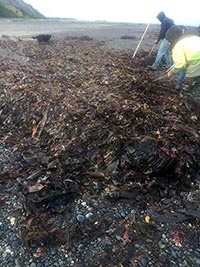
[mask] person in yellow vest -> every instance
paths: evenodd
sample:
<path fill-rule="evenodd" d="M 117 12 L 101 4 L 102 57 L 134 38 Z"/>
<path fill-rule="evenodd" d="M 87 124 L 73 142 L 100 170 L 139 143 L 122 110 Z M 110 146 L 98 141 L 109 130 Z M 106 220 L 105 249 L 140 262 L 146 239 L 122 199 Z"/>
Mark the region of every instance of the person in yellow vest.
<path fill-rule="evenodd" d="M 174 67 L 172 71 L 169 71 L 168 76 L 169 77 L 171 76 L 173 72 L 178 73 L 179 73 L 179 77 L 178 79 L 176 89 L 181 89 L 182 88 L 185 77 L 192 78 L 197 81 L 196 82 L 200 84 L 200 37 L 195 35 L 189 36 L 182 36 L 182 31 L 181 27 L 175 26 L 171 28 L 171 32 L 166 33 L 166 39 L 170 42 L 172 51 L 172 58 L 174 63 Z"/>

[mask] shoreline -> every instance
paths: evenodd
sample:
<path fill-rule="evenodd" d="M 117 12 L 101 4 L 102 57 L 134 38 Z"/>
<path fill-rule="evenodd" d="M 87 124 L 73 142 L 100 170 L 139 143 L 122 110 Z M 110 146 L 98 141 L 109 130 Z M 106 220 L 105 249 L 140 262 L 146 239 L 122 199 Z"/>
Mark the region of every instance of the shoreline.
<path fill-rule="evenodd" d="M 20 38 L 24 40 L 29 40 L 32 36 L 40 34 L 51 34 L 53 38 L 51 39 L 62 39 L 70 37 L 80 37 L 85 36 L 101 41 L 105 42 L 105 46 L 116 49 L 129 49 L 134 50 L 137 46 L 140 39 L 147 25 L 147 24 L 138 23 L 118 22 L 96 21 L 84 21 L 53 18 L 47 19 L 18 19 L 14 18 L 10 19 L 4 18 L 0 20 L 0 38 L 9 37 Z M 150 50 L 153 45 L 158 33 L 160 28 L 160 24 L 150 24 L 150 25 L 141 44 L 140 48 L 146 50 Z M 197 27 L 188 27 L 188 34 L 194 33 L 198 34 Z"/>

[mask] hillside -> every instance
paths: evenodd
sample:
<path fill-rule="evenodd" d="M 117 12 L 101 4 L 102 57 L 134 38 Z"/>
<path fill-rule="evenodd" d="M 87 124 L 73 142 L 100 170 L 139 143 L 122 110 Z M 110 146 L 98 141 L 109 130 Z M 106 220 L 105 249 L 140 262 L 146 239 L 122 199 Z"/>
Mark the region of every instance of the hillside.
<path fill-rule="evenodd" d="M 43 18 L 45 17 L 30 5 L 26 4 L 23 0 L 0 0 L 0 18 Z"/>

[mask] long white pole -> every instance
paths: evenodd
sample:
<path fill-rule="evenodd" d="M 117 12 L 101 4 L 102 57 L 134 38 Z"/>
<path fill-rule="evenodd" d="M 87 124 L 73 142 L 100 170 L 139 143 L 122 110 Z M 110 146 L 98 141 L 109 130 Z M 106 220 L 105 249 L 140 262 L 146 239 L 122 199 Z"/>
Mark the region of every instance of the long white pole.
<path fill-rule="evenodd" d="M 150 22 L 149 22 L 146 27 L 144 32 L 136 48 L 132 58 L 134 58 L 138 50 L 145 35 L 150 25 Z"/>

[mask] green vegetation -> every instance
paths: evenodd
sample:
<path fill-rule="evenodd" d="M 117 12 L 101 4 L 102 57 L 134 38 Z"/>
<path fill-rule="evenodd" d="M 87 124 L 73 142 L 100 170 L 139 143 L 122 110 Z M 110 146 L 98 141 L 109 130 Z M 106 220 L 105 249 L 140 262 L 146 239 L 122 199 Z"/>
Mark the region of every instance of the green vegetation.
<path fill-rule="evenodd" d="M 6 18 L 13 17 L 20 17 L 17 13 L 17 12 L 9 8 L 8 8 L 5 6 L 4 5 L 0 4 L 0 17 L 6 17 L 4 18 L 8 17 Z"/>
<path fill-rule="evenodd" d="M 8 0 L 6 1 L 0 0 L 0 18 L 46 18 L 36 10 L 22 1 L 18 5 L 17 2 L 14 6 L 10 0 L 10 4 Z"/>

